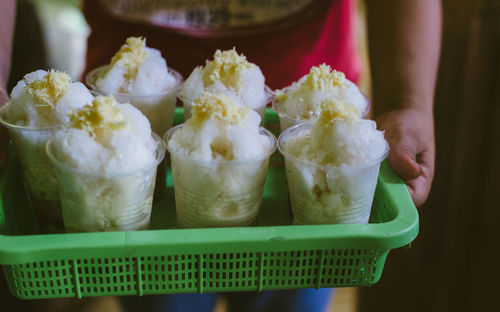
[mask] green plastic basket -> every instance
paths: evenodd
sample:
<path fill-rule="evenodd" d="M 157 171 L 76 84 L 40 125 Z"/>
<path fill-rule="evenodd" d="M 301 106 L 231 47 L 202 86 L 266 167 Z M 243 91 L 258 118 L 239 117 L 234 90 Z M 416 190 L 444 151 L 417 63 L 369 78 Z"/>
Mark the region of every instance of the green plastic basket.
<path fill-rule="evenodd" d="M 418 234 L 418 214 L 405 186 L 386 162 L 382 163 L 369 225 L 290 225 L 291 215 L 282 157 L 277 152 L 271 159 L 258 226 L 238 228 L 175 229 L 175 212 L 172 177 L 168 176 L 167 191 L 153 206 L 151 229 L 146 231 L 67 234 L 36 234 L 36 222 L 27 198 L 16 157 L 11 157 L 0 178 L 1 203 L 0 214 L 0 260 L 11 292 L 17 297 L 28 299 L 40 298 L 83 297 L 109 295 L 136 295 L 241 291 L 256 291 L 299 288 L 311 288 L 373 285 L 380 279 L 387 254 L 390 249 L 409 245 Z M 277 135 L 280 121 L 275 113 L 268 109 L 266 113 L 266 126 Z M 176 121 L 182 121 L 183 111 L 177 108 Z"/>

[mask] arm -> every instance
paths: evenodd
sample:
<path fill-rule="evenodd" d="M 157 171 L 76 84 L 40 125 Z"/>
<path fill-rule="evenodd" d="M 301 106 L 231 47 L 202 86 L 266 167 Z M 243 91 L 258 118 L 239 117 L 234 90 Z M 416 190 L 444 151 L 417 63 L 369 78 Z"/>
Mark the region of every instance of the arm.
<path fill-rule="evenodd" d="M 14 28 L 16 1 L 12 0 L 0 0 L 0 19 L 1 23 L 0 32 L 0 107 L 4 105 L 8 100 L 7 84 L 10 71 L 10 66 L 12 45 Z M 6 129 L 0 126 L 0 168 L 2 168 L 5 163 L 7 155 L 6 145 L 8 141 L 8 137 Z"/>
<path fill-rule="evenodd" d="M 433 110 L 434 93 L 440 49 L 441 23 L 441 2 L 437 0 L 372 0 L 367 2 L 370 57 L 372 69 L 374 104 L 376 119 L 380 128 L 384 130 L 391 149 L 388 158 L 391 165 L 406 183 L 416 206 L 423 205 L 429 193 L 434 173 L 435 144 L 434 139 Z"/>
<path fill-rule="evenodd" d="M 14 28 L 15 12 L 16 2 L 13 0 L 0 0 L 0 6 L 3 10 L 0 10 L 0 21 L 2 21 L 2 24 L 0 28 L 0 90 L 6 94 L 7 83 L 10 70 L 10 66 L 12 45 Z M 2 97 L 2 101 L 0 103 L 1 107 L 5 102 L 5 98 Z M 2 93 L 1 97 L 5 94 L 3 93 Z"/>

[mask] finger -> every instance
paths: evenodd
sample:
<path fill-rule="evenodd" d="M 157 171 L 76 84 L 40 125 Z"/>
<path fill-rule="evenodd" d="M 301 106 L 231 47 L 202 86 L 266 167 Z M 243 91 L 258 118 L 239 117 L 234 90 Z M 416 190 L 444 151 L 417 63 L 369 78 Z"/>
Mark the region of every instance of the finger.
<path fill-rule="evenodd" d="M 426 176 L 422 175 L 416 179 L 411 180 L 406 182 L 410 196 L 411 196 L 416 207 L 420 207 L 426 200 L 428 196 L 430 188 L 430 186 L 429 188 L 430 182 Z"/>
<path fill-rule="evenodd" d="M 421 166 L 422 170 L 422 174 L 426 177 L 430 184 L 430 182 L 432 182 L 434 174 L 434 170 L 435 154 L 434 149 L 432 146 L 431 148 L 422 152 L 418 154 L 416 159 L 419 165 Z M 430 185 L 429 186 L 430 189 Z"/>
<path fill-rule="evenodd" d="M 412 180 L 417 178 L 421 175 L 422 171 L 422 167 L 417 163 L 416 158 L 416 152 L 412 148 L 405 146 L 395 145 L 396 147 L 391 149 L 388 156 L 388 160 L 392 167 L 395 172 L 405 181 Z"/>
<path fill-rule="evenodd" d="M 408 187 L 409 192 L 414 202 L 416 207 L 420 207 L 426 200 L 429 194 L 431 187 L 433 176 L 433 159 L 431 153 L 420 153 L 417 157 L 420 163 L 422 169 L 422 173 L 418 178 L 411 180 L 405 181 Z"/>

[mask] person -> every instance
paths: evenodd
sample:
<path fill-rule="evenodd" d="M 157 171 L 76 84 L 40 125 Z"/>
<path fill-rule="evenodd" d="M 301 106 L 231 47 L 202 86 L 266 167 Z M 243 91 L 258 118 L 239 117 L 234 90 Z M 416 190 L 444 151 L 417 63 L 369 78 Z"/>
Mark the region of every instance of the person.
<path fill-rule="evenodd" d="M 2 21 L 2 27 L 0 27 L 0 107 L 4 105 L 9 99 L 7 88 L 10 70 L 10 65 L 14 28 L 14 24 L 16 4 L 15 1 L 1 1 L 0 6 L 3 8 L 0 11 L 0 21 Z M 0 169 L 4 166 L 7 160 L 7 149 L 6 147 L 9 139 L 8 136 L 7 131 L 4 127 L 0 127 Z"/>
<path fill-rule="evenodd" d="M 87 0 L 84 4 L 84 12 L 92 30 L 88 43 L 87 71 L 106 63 L 128 36 L 146 36 L 149 46 L 161 49 L 169 65 L 187 77 L 193 68 L 204 63 L 216 49 L 235 48 L 263 70 L 268 85 L 274 89 L 283 87 L 306 73 L 310 67 L 324 62 L 345 73 L 350 80 L 357 81 L 361 69 L 356 54 L 353 27 L 354 0 L 315 1 L 311 0 L 283 1 L 274 0 L 260 1 L 151 1 Z M 373 105 L 378 127 L 384 131 L 390 146 L 388 160 L 395 171 L 405 182 L 416 206 L 420 207 L 428 196 L 433 179 L 435 150 L 434 141 L 433 100 L 440 46 L 441 4 L 439 0 L 367 1 L 369 45 L 373 87 Z M 0 27 L 0 105 L 8 100 L 5 88 L 9 69 L 9 58 L 12 27 Z M 4 1 L 1 19 L 4 24 L 11 24 L 13 1 Z M 296 292 L 283 298 L 297 297 L 302 292 Z M 314 293 L 304 297 L 306 301 L 314 297 Z M 240 297 L 240 302 L 252 302 L 254 296 L 250 301 Z M 193 301 L 186 295 L 184 304 Z M 299 302 L 287 300 L 297 307 Z"/>
<path fill-rule="evenodd" d="M 302 0 L 290 1 L 272 0 L 250 1 L 239 0 L 229 1 L 152 1 L 86 0 L 83 9 L 92 31 L 88 41 L 87 71 L 109 62 L 111 57 L 129 36 L 142 35 L 147 37 L 148 45 L 161 50 L 169 65 L 187 77 L 194 68 L 208 60 L 216 49 L 226 50 L 234 47 L 262 69 L 268 85 L 273 89 L 284 87 L 308 72 L 310 67 L 324 62 L 345 73 L 348 79 L 357 82 L 361 70 L 356 51 L 354 33 L 354 20 L 355 0 Z M 385 1 L 366 1 L 368 17 L 369 46 L 373 80 L 373 101 L 378 127 L 384 130 L 391 148 L 387 159 L 394 169 L 404 180 L 417 208 L 424 203 L 429 193 L 434 173 L 434 160 L 433 101 L 440 47 L 441 21 L 441 0 L 413 0 L 407 1 L 389 0 Z"/>

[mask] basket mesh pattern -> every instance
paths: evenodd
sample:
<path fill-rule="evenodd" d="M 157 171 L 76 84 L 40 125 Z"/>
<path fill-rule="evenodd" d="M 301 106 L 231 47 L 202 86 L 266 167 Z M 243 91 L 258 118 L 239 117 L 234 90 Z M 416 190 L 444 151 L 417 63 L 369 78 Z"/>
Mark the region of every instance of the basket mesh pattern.
<path fill-rule="evenodd" d="M 73 277 L 73 266 L 72 261 L 63 260 L 59 261 L 52 261 L 32 263 L 8 266 L 4 266 L 4 270 L 13 277 L 6 280 L 10 282 L 12 280 L 15 285 L 18 296 L 22 298 L 38 298 L 61 297 L 73 297 L 76 295 L 75 290 L 75 285 Z"/>
<path fill-rule="evenodd" d="M 82 297 L 111 295 L 136 295 L 238 291 L 331 287 L 352 286 L 367 286 L 375 283 L 382 273 L 377 270 L 377 260 L 380 255 L 379 251 L 370 249 L 333 249 L 331 250 L 310 250 L 275 252 L 252 252 L 151 256 L 132 258 L 103 258 L 50 261 L 7 266 L 3 266 L 12 277 L 13 288 L 18 296 L 22 298 Z"/>
<path fill-rule="evenodd" d="M 196 292 L 199 288 L 197 276 L 198 276 L 198 256 L 194 255 L 170 255 L 166 256 L 141 257 L 140 270 L 141 268 L 140 279 L 142 285 L 138 293 L 139 295 L 143 293 L 150 294 L 178 293 L 189 292 Z"/>
<path fill-rule="evenodd" d="M 74 266 L 73 270 L 77 296 L 82 297 L 101 295 L 112 295 L 118 293 L 126 295 L 136 294 L 136 274 L 134 258 L 115 258 L 103 259 L 99 258 L 97 259 L 85 259 L 73 261 Z"/>
<path fill-rule="evenodd" d="M 217 291 L 227 291 L 231 289 L 246 290 L 256 290 L 259 269 L 258 264 L 258 253 L 244 252 L 242 253 L 233 253 L 211 254 L 203 255 L 201 264 L 202 270 L 201 274 L 202 278 L 201 283 L 203 287 L 202 291 L 214 292 Z"/>

